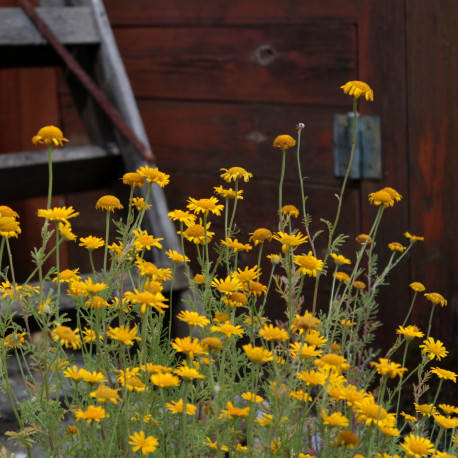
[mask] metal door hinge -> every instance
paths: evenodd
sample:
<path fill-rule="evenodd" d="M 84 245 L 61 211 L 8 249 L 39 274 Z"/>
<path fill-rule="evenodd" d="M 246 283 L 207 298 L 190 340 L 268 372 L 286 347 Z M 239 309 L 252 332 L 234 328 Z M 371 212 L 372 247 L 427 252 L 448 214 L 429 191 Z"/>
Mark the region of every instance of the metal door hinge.
<path fill-rule="evenodd" d="M 357 114 L 357 122 L 356 141 L 354 158 L 350 171 L 349 178 L 354 179 L 382 179 L 381 154 L 381 146 L 380 117 L 373 115 L 361 116 Z M 334 176 L 341 177 L 345 176 L 351 152 L 354 124 L 354 113 L 349 113 L 345 115 L 334 115 Z"/>

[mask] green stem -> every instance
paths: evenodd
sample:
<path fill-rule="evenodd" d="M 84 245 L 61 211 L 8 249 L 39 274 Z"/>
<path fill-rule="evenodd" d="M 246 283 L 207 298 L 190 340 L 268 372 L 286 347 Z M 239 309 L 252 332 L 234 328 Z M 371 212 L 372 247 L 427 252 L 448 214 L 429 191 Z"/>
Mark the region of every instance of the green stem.
<path fill-rule="evenodd" d="M 110 215 L 110 211 L 106 211 L 106 230 L 105 237 L 104 256 L 103 271 L 106 272 L 107 258 L 108 247 L 109 241 L 109 235 Z"/>
<path fill-rule="evenodd" d="M 282 199 L 283 189 L 282 191 L 283 185 L 285 172 L 286 160 L 286 150 L 282 150 L 282 164 L 280 180 L 279 187 L 279 209 L 278 213 L 280 222 L 282 221 L 282 214 L 281 209 L 282 211 Z"/>
<path fill-rule="evenodd" d="M 53 183 L 53 178 L 52 157 L 52 146 L 50 143 L 48 146 L 48 189 L 47 206 L 47 210 L 49 210 L 51 206 L 52 193 Z"/>
<path fill-rule="evenodd" d="M 429 338 L 432 325 L 432 320 L 435 309 L 435 305 L 433 305 L 431 311 L 429 320 L 428 329 L 426 337 L 426 341 Z"/>
<path fill-rule="evenodd" d="M 333 224 L 331 227 L 329 235 L 328 244 L 325 257 L 322 263 L 326 264 L 327 258 L 329 257 L 334 234 L 340 217 L 341 209 L 342 205 L 343 197 L 353 161 L 354 157 L 356 143 L 357 121 L 357 97 L 354 98 L 353 109 L 354 120 L 353 133 L 352 144 L 350 158 L 341 188 L 340 193 L 338 200 L 338 204 L 336 216 Z M 321 275 L 322 274 L 318 273 L 316 279 L 314 293 L 312 310 L 312 314 L 315 314 L 318 291 L 318 287 L 319 281 Z"/>

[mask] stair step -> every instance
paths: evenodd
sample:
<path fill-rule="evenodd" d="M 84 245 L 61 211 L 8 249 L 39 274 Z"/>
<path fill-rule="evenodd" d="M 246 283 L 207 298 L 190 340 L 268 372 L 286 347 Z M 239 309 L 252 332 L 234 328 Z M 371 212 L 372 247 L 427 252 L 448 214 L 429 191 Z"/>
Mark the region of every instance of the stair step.
<path fill-rule="evenodd" d="M 54 182 L 53 189 L 55 194 L 84 191 L 103 188 L 113 182 L 113 177 L 120 177 L 123 173 L 123 161 L 118 147 L 114 143 L 104 147 L 93 145 L 71 147 L 67 146 L 62 149 L 54 149 L 52 153 Z M 27 151 L 15 153 L 0 154 L 0 182 L 7 183 L 14 177 L 14 187 L 2 186 L 2 201 L 5 202 L 47 195 L 48 183 L 48 160 L 47 151 Z"/>

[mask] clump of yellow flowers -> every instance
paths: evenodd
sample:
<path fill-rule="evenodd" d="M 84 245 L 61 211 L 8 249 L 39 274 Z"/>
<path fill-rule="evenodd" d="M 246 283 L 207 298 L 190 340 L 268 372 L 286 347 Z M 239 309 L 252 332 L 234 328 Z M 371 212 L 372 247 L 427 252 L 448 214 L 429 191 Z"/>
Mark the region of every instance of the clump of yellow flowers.
<path fill-rule="evenodd" d="M 36 216 L 44 218 L 42 246 L 33 251 L 34 270 L 25 284 L 16 283 L 9 239 L 21 235 L 18 213 L 6 206 L 0 206 L 1 315 L 0 326 L 1 386 L 16 416 L 17 427 L 8 434 L 25 447 L 30 457 L 36 444 L 49 456 L 85 456 L 124 457 L 145 456 L 330 457 L 457 457 L 458 404 L 439 402 L 442 385 L 456 382 L 457 374 L 446 365 L 448 352 L 443 343 L 431 335 L 433 313 L 448 302 L 439 292 L 428 292 L 420 282 L 410 283 L 412 303 L 397 305 L 406 309 L 406 317 L 393 336 L 394 344 L 385 355 L 372 348 L 377 321 L 377 294 L 388 275 L 422 237 L 405 232 L 405 240 L 378 247 L 377 234 L 383 214 L 402 201 L 402 196 L 390 186 L 368 195 L 368 204 L 377 207 L 375 219 L 365 234 L 351 234 L 360 243 L 357 253 L 348 257 L 341 252 L 346 237 L 336 234 L 347 176 L 343 181 L 336 216 L 318 236 L 312 232 L 301 178 L 301 206 L 283 205 L 282 187 L 287 155 L 296 147 L 299 172 L 301 123 L 296 138 L 283 134 L 274 139 L 272 155 L 282 157 L 277 219 L 268 227 L 254 227 L 246 234 L 237 228 L 237 206 L 242 204 L 256 173 L 235 165 L 220 169 L 221 185 L 214 188 L 215 195 L 192 197 L 167 215 L 176 225 L 181 249 L 165 251 L 171 265 L 156 265 L 154 260 L 167 242 L 144 229 L 141 221 L 153 203 L 148 200 L 153 186 L 166 187 L 171 177 L 157 168 L 146 165 L 125 174 L 121 181 L 131 189 L 127 203 L 111 195 L 101 196 L 94 206 L 106 214 L 106 238 L 74 234 L 70 223 L 80 214 L 72 207 L 38 208 Z M 92 271 L 83 275 L 78 269 L 60 269 L 59 252 L 63 243 L 77 243 L 89 256 Z M 17 358 L 24 366 L 25 396 L 18 398 L 9 380 L 7 358 Z M 59 128 L 50 125 L 40 130 L 32 142 L 46 144 L 50 150 L 67 142 Z M 354 98 L 354 108 L 360 97 L 373 101 L 373 90 L 364 82 L 350 81 L 341 88 Z M 428 325 L 411 321 L 411 311 L 418 300 L 432 307 Z M 266 314 L 266 303 L 273 296 L 283 311 L 283 320 L 272 322 Z M 180 264 L 189 284 L 187 294 L 177 296 L 173 283 Z M 332 289 L 326 304 L 317 304 L 317 292 L 323 276 L 328 278 Z M 76 313 L 71 317 L 61 310 L 63 297 L 72 302 Z M 116 235 L 109 231 L 113 216 L 124 209 L 128 216 L 116 221 Z M 186 330 L 172 338 L 172 320 L 184 324 Z M 30 325 L 32 321 L 41 329 L 43 339 L 32 339 Z M 104 250 L 103 265 L 95 266 L 93 251 Z M 43 264 L 54 253 L 57 264 L 48 272 Z M 244 264 L 240 253 L 249 253 L 258 263 Z M 380 251 L 386 251 L 387 264 L 377 265 Z M 414 366 L 407 361 L 408 350 L 417 354 Z M 432 394 L 427 387 L 436 379 L 437 390 Z M 133 195 L 145 186 L 146 198 Z M 224 221 L 224 234 L 213 229 Z"/>

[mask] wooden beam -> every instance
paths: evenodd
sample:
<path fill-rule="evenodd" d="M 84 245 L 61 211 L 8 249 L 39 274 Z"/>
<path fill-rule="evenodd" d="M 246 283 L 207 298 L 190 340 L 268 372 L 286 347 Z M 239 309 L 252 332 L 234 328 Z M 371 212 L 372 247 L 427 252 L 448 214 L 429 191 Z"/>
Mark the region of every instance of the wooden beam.
<path fill-rule="evenodd" d="M 81 191 L 91 189 L 103 188 L 116 177 L 120 177 L 122 173 L 122 160 L 118 149 L 114 145 L 108 149 L 93 145 L 88 146 L 70 147 L 53 151 L 53 160 L 54 194 Z M 4 154 L 0 156 L 0 191 L 3 201 L 17 200 L 47 195 L 48 178 L 47 151 L 41 151 Z"/>
<path fill-rule="evenodd" d="M 84 44 L 97 44 L 100 40 L 99 32 L 96 26 L 93 13 L 89 7 L 74 7 L 52 8 L 40 7 L 35 9 L 38 14 L 52 30 L 63 44 L 67 45 Z M 28 18 L 21 8 L 0 8 L 0 46 L 31 46 L 46 45 L 47 41 Z"/>

